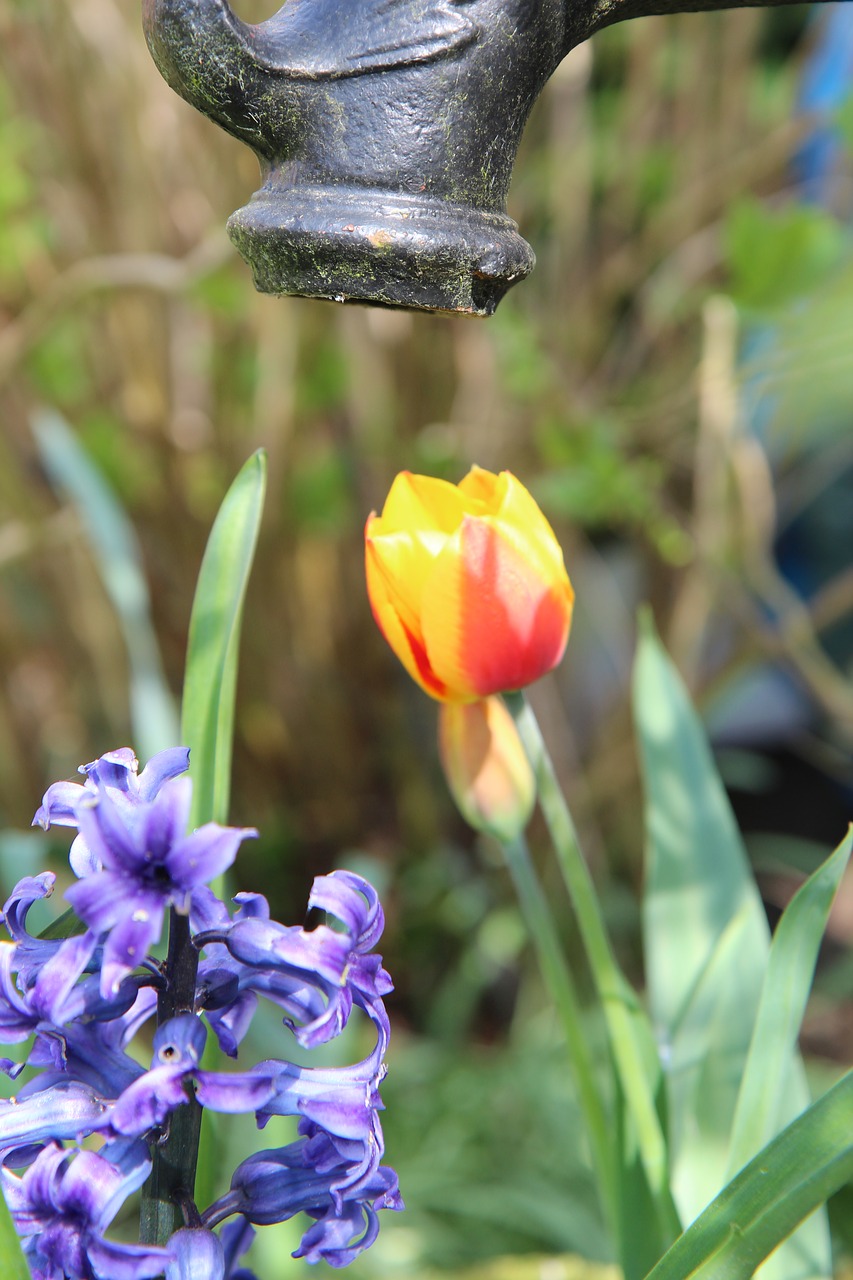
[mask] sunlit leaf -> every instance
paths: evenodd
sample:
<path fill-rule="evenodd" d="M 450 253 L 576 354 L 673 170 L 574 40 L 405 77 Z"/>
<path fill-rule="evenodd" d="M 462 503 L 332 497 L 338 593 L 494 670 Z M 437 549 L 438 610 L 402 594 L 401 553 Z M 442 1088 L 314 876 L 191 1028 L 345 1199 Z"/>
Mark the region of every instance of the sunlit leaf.
<path fill-rule="evenodd" d="M 634 679 L 634 710 L 644 777 L 647 857 L 643 921 L 649 1003 L 666 1073 L 674 1196 L 684 1221 L 691 1222 L 725 1183 L 731 1130 L 768 964 L 770 941 L 767 921 L 735 821 L 698 718 L 679 677 L 649 624 L 640 637 Z M 820 1214 L 773 1261 L 774 1275 L 788 1279 L 831 1273 L 825 1215 Z M 791 1046 L 778 1066 L 783 1086 L 776 1127 L 788 1122 L 809 1104 L 800 1058 Z"/>
<path fill-rule="evenodd" d="M 853 828 L 834 852 L 804 883 L 785 910 L 775 930 L 764 985 L 737 1106 L 730 1148 L 728 1172 L 731 1177 L 779 1130 L 779 1116 L 785 1111 L 786 1066 L 794 1051 L 811 986 L 819 949 L 829 912 L 853 846 Z"/>
<path fill-rule="evenodd" d="M 191 822 L 195 826 L 210 820 L 225 822 L 228 811 L 238 651 L 243 604 L 258 535 L 266 478 L 266 455 L 260 450 L 247 460 L 226 494 L 211 530 L 199 574 L 190 623 L 182 711 L 181 742 L 190 747 L 190 772 L 194 782 Z"/>

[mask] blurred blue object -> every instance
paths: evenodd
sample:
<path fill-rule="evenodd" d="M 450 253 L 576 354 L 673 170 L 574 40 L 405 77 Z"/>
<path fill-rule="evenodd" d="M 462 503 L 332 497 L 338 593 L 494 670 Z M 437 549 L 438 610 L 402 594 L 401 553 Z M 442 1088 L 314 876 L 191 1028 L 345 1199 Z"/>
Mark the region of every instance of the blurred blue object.
<path fill-rule="evenodd" d="M 853 6 L 849 3 L 837 3 L 815 15 L 814 20 L 819 32 L 803 68 L 797 102 L 797 113 L 815 117 L 815 126 L 793 157 L 793 168 L 801 189 L 801 197 L 805 202 L 832 207 L 838 166 L 843 144 L 833 120 L 834 113 L 850 97 L 853 90 Z"/>
<path fill-rule="evenodd" d="M 777 430 L 776 415 L 786 391 L 784 360 L 785 313 L 780 311 L 780 321 L 745 325 L 741 343 L 741 411 L 746 430 L 761 443 L 775 476 L 778 525 L 773 551 L 779 573 L 805 603 L 850 568 L 853 561 L 853 458 L 842 449 L 845 436 L 853 435 L 853 363 L 851 359 L 849 399 L 841 395 L 829 411 L 836 424 L 830 433 L 825 423 L 803 420 L 795 436 Z M 708 727 L 718 748 L 739 748 L 758 753 L 775 769 L 775 782 L 753 793 L 748 783 L 734 784 L 739 820 L 750 830 L 781 830 L 832 839 L 831 827 L 848 813 L 853 793 L 842 759 L 849 758 L 846 740 L 838 739 L 806 686 L 788 665 L 755 664 L 729 683 L 708 713 Z M 809 41 L 794 112 L 811 123 L 791 160 L 798 201 L 820 207 L 837 218 L 849 218 L 850 149 L 836 123 L 837 113 L 853 95 L 853 3 L 838 3 L 819 8 L 810 22 Z M 853 659 L 853 622 L 848 615 L 821 635 L 822 646 L 840 670 L 850 669 Z M 801 315 L 819 316 L 807 294 L 788 306 Z M 823 738 L 836 745 L 835 767 L 827 765 L 832 753 L 813 749 Z M 825 453 L 833 446 L 835 465 L 827 468 Z M 747 368 L 764 369 L 764 376 L 750 376 Z"/>

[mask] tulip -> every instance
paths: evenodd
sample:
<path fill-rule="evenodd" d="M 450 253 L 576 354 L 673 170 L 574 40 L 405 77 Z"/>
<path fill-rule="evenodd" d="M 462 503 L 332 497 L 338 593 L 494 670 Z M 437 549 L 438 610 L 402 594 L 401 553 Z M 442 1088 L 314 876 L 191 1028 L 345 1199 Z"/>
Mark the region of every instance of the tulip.
<path fill-rule="evenodd" d="M 439 754 L 448 785 L 462 815 L 475 830 L 488 833 L 505 842 L 516 839 L 525 828 L 532 814 L 536 796 L 536 785 L 533 773 L 511 715 L 500 698 L 491 697 L 481 701 L 469 703 L 445 703 L 440 707 L 439 726 Z"/>
<path fill-rule="evenodd" d="M 563 656 L 570 628 L 574 597 L 559 545 L 548 522 L 525 487 L 507 471 L 497 475 L 475 466 L 459 484 L 403 472 L 395 478 L 381 515 L 371 514 L 365 529 L 368 596 L 378 626 L 407 671 L 428 694 L 443 702 L 472 702 L 496 693 L 523 688 L 553 669 Z"/>

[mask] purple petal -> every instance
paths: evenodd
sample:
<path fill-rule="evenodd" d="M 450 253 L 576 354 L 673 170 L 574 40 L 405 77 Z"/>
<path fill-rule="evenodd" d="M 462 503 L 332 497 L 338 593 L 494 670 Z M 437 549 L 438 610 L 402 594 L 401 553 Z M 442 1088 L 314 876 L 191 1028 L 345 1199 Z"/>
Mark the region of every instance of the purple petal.
<path fill-rule="evenodd" d="M 73 841 L 69 851 L 69 861 L 71 869 L 77 877 L 81 879 L 103 870 L 103 864 L 94 852 L 88 846 L 83 836 L 78 834 Z"/>
<path fill-rule="evenodd" d="M 65 897 L 76 913 L 95 933 L 102 934 L 111 928 L 123 914 L 126 908 L 127 886 L 126 879 L 114 871 L 104 870 L 72 884 L 65 892 Z"/>
<path fill-rule="evenodd" d="M 220 1047 L 227 1056 L 236 1058 L 239 1046 L 249 1029 L 258 1001 L 253 992 L 245 991 L 224 1011 L 207 1011 L 207 1020 L 217 1038 Z"/>
<path fill-rule="evenodd" d="M 188 747 L 175 747 L 159 752 L 148 761 L 138 779 L 138 796 L 141 801 L 149 801 L 155 798 L 165 782 L 188 771 L 190 751 Z"/>
<path fill-rule="evenodd" d="M 39 825 L 46 831 L 52 825 L 77 826 L 76 807 L 86 794 L 85 788 L 79 784 L 64 781 L 60 781 L 48 788 L 43 797 L 42 804 L 35 814 L 31 826 Z"/>
<path fill-rule="evenodd" d="M 92 853 L 107 869 L 115 871 L 137 871 L 145 866 L 144 850 L 123 818 L 122 812 L 105 791 L 89 797 L 78 807 L 79 831 Z"/>
<path fill-rule="evenodd" d="M 230 922 L 228 911 L 223 901 L 207 886 L 198 886 L 193 892 L 190 919 L 191 926 L 194 932 L 203 932 L 217 928 L 227 928 Z"/>
<path fill-rule="evenodd" d="M 165 856 L 164 863 L 174 883 L 186 889 L 192 889 L 199 885 L 206 884 L 232 865 L 240 845 L 244 839 L 257 837 L 258 833 L 255 829 L 222 827 L 215 823 L 207 823 L 174 845 Z"/>
<path fill-rule="evenodd" d="M 125 1089 L 110 1111 L 109 1122 L 111 1131 L 117 1135 L 140 1136 L 162 1124 L 168 1114 L 189 1101 L 182 1071 L 171 1067 L 157 1067 L 148 1072 Z"/>
<path fill-rule="evenodd" d="M 306 1231 L 298 1249 L 291 1255 L 296 1258 L 304 1257 L 308 1263 L 315 1263 L 321 1260 L 336 1268 L 347 1266 L 362 1252 L 373 1244 L 378 1234 L 379 1228 L 377 1215 L 371 1207 L 356 1202 L 346 1206 L 342 1215 L 329 1214 Z M 354 1240 L 354 1236 L 363 1229 L 362 1235 Z"/>
<path fill-rule="evenodd" d="M 270 910 L 268 901 L 263 895 L 249 892 L 240 892 L 234 896 L 233 901 L 239 906 L 235 915 L 235 919 L 244 919 L 255 918 L 268 920 L 270 916 Z"/>
<path fill-rule="evenodd" d="M 91 931 L 63 940 L 58 949 L 44 965 L 39 974 L 31 994 L 31 1007 L 46 1020 L 60 1025 L 69 1019 L 65 1006 L 80 977 L 91 959 L 95 949 L 96 937 Z"/>
<path fill-rule="evenodd" d="M 104 1100 L 86 1086 L 69 1080 L 31 1094 L 19 1100 L 0 1101 L 0 1149 L 4 1150 L 54 1139 L 75 1139 L 99 1130 L 103 1125 L 107 1110 Z"/>
<path fill-rule="evenodd" d="M 141 843 L 147 862 L 164 863 L 172 847 L 186 835 L 192 797 L 192 781 L 187 776 L 166 781 L 155 800 L 140 809 L 144 816 L 144 821 L 140 835 Z"/>
<path fill-rule="evenodd" d="M 16 969 L 16 958 L 17 947 L 11 943 L 1 943 L 0 948 L 0 1043 L 16 1043 L 29 1038 L 39 1017 L 32 1010 L 17 988 L 13 975 Z"/>
<path fill-rule="evenodd" d="M 159 941 L 162 930 L 164 914 L 163 902 L 153 894 L 138 893 L 125 901 L 124 907 L 131 912 L 114 926 L 105 941 L 100 986 L 101 995 L 105 998 L 116 994 L 124 977 L 146 958 L 149 948 Z"/>
<path fill-rule="evenodd" d="M 277 1083 L 283 1064 L 277 1060 L 269 1060 L 241 1073 L 226 1073 L 199 1071 L 196 1076 L 197 1096 L 200 1103 L 217 1112 L 230 1113 L 256 1112 L 272 1099 L 276 1093 Z"/>
<path fill-rule="evenodd" d="M 138 761 L 132 749 L 126 747 L 116 749 L 103 755 L 93 762 L 79 767 L 78 772 L 86 775 L 87 781 L 94 787 L 109 787 L 122 792 L 128 792 L 134 785 L 138 768 Z"/>
<path fill-rule="evenodd" d="M 121 1170 L 110 1161 L 94 1151 L 80 1151 L 66 1169 L 62 1181 L 61 1195 L 63 1209 L 101 1229 L 112 1219 L 103 1215 L 104 1206 L 113 1206 L 114 1213 L 126 1197 L 123 1193 L 124 1180 Z"/>
<path fill-rule="evenodd" d="M 226 1275 L 232 1278 L 238 1261 L 250 1248 L 256 1233 L 251 1225 L 246 1219 L 242 1217 L 225 1225 L 220 1232 L 220 1236 L 225 1256 L 226 1270 Z"/>
<path fill-rule="evenodd" d="M 309 908 L 318 908 L 329 912 L 342 922 L 351 936 L 355 949 L 362 951 L 370 950 L 380 937 L 384 927 L 384 915 L 375 889 L 367 881 L 353 873 L 339 870 L 329 875 L 315 878 L 309 898 Z"/>
<path fill-rule="evenodd" d="M 154 1245 L 119 1244 L 93 1235 L 87 1241 L 86 1253 L 97 1280 L 145 1280 L 162 1275 L 171 1255 L 168 1250 Z"/>
<path fill-rule="evenodd" d="M 18 882 L 3 906 L 2 915 L 10 934 L 17 942 L 29 937 L 26 927 L 26 916 L 33 903 L 52 895 L 56 877 L 49 871 L 34 877 L 27 876 Z"/>

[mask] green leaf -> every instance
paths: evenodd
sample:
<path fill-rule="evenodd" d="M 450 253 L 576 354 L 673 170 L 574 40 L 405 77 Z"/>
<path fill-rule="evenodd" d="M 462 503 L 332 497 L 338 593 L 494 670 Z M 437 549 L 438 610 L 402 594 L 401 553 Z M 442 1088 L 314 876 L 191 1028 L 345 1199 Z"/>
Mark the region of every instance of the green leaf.
<path fill-rule="evenodd" d="M 211 820 L 225 823 L 228 813 L 239 637 L 244 599 L 257 541 L 266 481 L 266 454 L 260 449 L 247 460 L 226 494 L 213 525 L 201 565 L 190 622 L 182 710 L 182 741 L 191 748 L 190 771 L 194 784 L 191 823 L 194 827 Z"/>
<path fill-rule="evenodd" d="M 130 708 L 134 746 L 144 759 L 177 742 L 178 726 L 174 702 L 163 673 L 158 644 L 151 621 L 149 594 L 136 534 L 116 496 L 65 420 L 53 410 L 39 410 L 31 426 L 46 470 L 55 488 L 74 505 L 86 535 L 105 589 L 115 611 L 125 643 L 130 671 Z"/>
<path fill-rule="evenodd" d="M 649 1274 L 649 1280 L 750 1280 L 756 1269 L 792 1231 L 853 1177 L 853 1071 L 848 1073 L 774 1139 L 724 1189 L 669 1250 Z"/>
<path fill-rule="evenodd" d="M 837 219 L 819 207 L 794 204 L 778 209 L 770 209 L 754 198 L 744 198 L 733 204 L 727 216 L 723 233 L 723 242 L 731 277 L 731 290 L 736 301 L 746 307 L 764 310 L 774 309 L 796 300 L 827 278 L 830 271 L 840 263 L 846 235 Z"/>
<path fill-rule="evenodd" d="M 667 1087 L 673 1191 L 683 1221 L 692 1221 L 724 1184 L 740 1081 L 745 1069 L 768 964 L 770 941 L 765 914 L 731 809 L 698 718 L 679 677 L 649 623 L 642 628 L 634 675 L 634 713 L 644 776 L 647 859 L 643 917 L 648 999 L 662 1049 Z M 823 1213 L 774 1262 L 778 1275 L 788 1278 L 830 1274 L 828 1231 Z M 788 1122 L 809 1104 L 802 1065 L 792 1045 L 779 1063 L 782 1097 L 776 1126 Z"/>
<path fill-rule="evenodd" d="M 0 1195 L 0 1272 L 5 1280 L 31 1280 L 31 1274 L 23 1254 L 20 1240 L 14 1227 L 10 1212 L 2 1195 Z"/>
<path fill-rule="evenodd" d="M 738 1171 L 780 1128 L 779 1117 L 783 1114 L 787 1067 L 794 1053 L 829 912 L 853 847 L 853 827 L 832 855 L 804 883 L 784 911 L 774 934 L 762 995 L 737 1104 L 729 1154 L 728 1177 Z"/>

